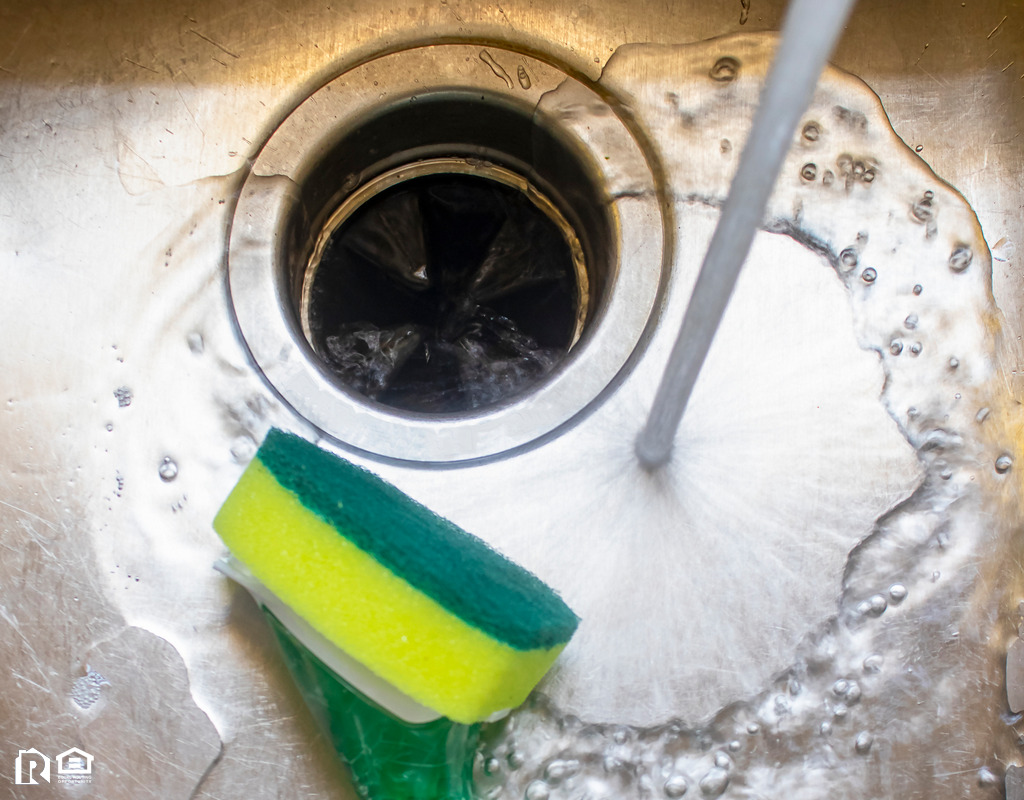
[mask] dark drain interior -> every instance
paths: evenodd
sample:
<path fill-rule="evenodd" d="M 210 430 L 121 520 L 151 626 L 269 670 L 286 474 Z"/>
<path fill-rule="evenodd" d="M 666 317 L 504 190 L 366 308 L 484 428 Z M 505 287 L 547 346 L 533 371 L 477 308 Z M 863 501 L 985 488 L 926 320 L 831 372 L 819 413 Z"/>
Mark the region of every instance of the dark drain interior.
<path fill-rule="evenodd" d="M 454 413 L 488 406 L 518 395 L 547 375 L 567 353 L 577 334 L 581 295 L 569 232 L 519 188 L 477 175 L 442 173 L 405 180 L 368 198 L 332 232 L 323 247 L 309 290 L 307 311 L 311 343 L 326 365 L 351 389 L 388 406 L 415 412 Z"/>

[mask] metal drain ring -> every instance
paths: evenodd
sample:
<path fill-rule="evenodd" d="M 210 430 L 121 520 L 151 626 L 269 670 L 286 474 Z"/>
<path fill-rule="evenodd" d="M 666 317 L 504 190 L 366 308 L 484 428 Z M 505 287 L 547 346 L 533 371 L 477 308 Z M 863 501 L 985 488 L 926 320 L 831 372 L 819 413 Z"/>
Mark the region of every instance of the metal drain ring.
<path fill-rule="evenodd" d="M 652 176 L 641 149 L 609 105 L 588 87 L 545 63 L 518 53 L 470 45 L 437 45 L 385 55 L 342 74 L 309 97 L 274 132 L 255 161 L 239 197 L 229 244 L 229 285 L 236 318 L 247 347 L 267 380 L 296 412 L 341 444 L 388 458 L 424 462 L 454 462 L 492 456 L 523 445 L 558 428 L 594 401 L 615 379 L 639 343 L 655 305 L 662 272 L 664 228 Z M 576 229 L 599 228 L 585 260 L 604 265 L 590 276 L 591 296 L 585 329 L 570 355 L 539 386 L 503 404 L 460 415 L 429 415 L 404 412 L 378 404 L 343 387 L 314 353 L 301 328 L 303 275 L 319 233 L 337 208 L 365 182 L 397 167 L 440 156 L 483 159 L 522 177 L 552 198 Z M 416 126 L 391 124 L 390 119 L 431 119 L 431 109 L 468 111 L 459 124 L 418 142 Z M 521 67 L 531 79 L 517 84 L 493 69 L 503 62 L 517 75 Z"/>

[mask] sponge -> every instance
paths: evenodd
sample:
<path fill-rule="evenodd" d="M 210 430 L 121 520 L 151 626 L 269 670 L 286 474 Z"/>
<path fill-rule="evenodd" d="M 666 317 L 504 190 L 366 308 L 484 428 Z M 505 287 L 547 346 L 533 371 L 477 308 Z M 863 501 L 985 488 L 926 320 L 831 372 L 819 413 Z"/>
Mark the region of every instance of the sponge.
<path fill-rule="evenodd" d="M 475 537 L 437 515 L 371 473 L 337 457 L 296 436 L 272 429 L 214 520 L 214 527 L 230 550 L 264 586 L 321 635 L 407 696 L 457 722 L 472 723 L 522 703 L 568 642 L 580 620 L 546 584 Z"/>

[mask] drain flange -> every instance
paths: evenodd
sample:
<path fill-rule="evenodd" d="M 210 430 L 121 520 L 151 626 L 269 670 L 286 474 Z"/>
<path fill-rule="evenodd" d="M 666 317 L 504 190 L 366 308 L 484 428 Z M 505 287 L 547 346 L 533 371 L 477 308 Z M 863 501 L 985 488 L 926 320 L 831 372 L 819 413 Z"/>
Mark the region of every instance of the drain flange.
<path fill-rule="evenodd" d="M 229 251 L 231 297 L 243 338 L 267 379 L 296 412 L 341 443 L 381 456 L 414 461 L 457 461 L 499 454 L 551 432 L 593 402 L 615 379 L 638 344 L 653 309 L 661 277 L 664 229 L 651 172 L 627 126 L 595 91 L 547 64 L 517 53 L 489 48 L 487 61 L 473 45 L 437 45 L 385 55 L 341 75 L 308 98 L 274 132 L 253 164 L 235 212 Z M 424 221 L 389 238 L 356 229 L 359 222 L 391 202 L 396 220 L 420 213 L 423 193 L 445 189 L 472 195 L 485 213 L 485 195 L 501 207 L 491 226 L 515 217 L 504 237 L 522 251 L 515 268 L 493 269 L 501 232 L 476 231 L 483 250 L 473 272 L 479 273 L 490 256 L 490 272 L 481 277 L 449 262 L 459 247 L 436 247 L 440 222 Z M 435 404 L 423 389 L 423 377 L 437 366 L 436 389 L 454 374 L 460 387 Z M 439 234 L 472 246 L 474 224 L 465 218 Z M 359 267 L 376 258 L 379 286 L 359 282 Z M 530 76 L 530 81 L 497 81 L 493 63 Z M 417 291 L 431 285 L 431 268 L 446 287 L 429 299 Z M 405 263 L 418 248 L 432 253 L 419 264 Z M 417 307 L 408 319 L 394 319 L 398 306 Z M 387 252 L 366 250 L 374 235 Z"/>

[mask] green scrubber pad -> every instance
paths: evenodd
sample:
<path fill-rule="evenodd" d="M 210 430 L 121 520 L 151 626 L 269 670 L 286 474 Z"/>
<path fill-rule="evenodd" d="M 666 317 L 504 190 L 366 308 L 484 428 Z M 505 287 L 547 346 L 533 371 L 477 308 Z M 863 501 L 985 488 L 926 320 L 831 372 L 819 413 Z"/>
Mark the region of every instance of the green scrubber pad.
<path fill-rule="evenodd" d="M 536 577 L 370 473 L 324 451 L 298 437 L 273 429 L 215 519 L 214 526 L 231 551 L 265 586 L 322 635 L 405 694 L 452 719 L 469 723 L 521 703 L 554 661 L 575 630 L 579 620 L 557 595 Z"/>

